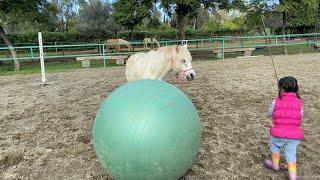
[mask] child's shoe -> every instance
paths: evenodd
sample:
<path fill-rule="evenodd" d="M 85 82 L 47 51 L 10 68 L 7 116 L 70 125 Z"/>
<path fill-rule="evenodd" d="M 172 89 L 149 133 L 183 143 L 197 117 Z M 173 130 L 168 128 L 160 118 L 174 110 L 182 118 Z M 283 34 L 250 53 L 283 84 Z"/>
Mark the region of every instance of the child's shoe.
<path fill-rule="evenodd" d="M 289 173 L 288 178 L 289 176 L 289 180 L 297 180 L 297 176 L 296 173 Z"/>
<path fill-rule="evenodd" d="M 268 169 L 271 169 L 277 171 L 279 170 L 279 166 L 275 165 L 272 160 L 265 160 L 264 164 L 265 164 Z"/>

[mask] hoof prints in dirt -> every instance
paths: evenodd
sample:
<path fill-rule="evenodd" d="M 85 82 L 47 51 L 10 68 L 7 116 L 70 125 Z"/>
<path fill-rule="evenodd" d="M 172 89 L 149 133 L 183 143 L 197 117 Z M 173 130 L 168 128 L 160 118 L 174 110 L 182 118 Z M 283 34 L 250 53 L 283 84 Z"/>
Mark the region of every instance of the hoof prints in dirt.
<path fill-rule="evenodd" d="M 1 158 L 0 161 L 0 167 L 2 168 L 6 168 L 12 166 L 13 166 L 20 163 L 20 162 L 24 160 L 23 155 L 19 154 L 11 154 L 7 155 Z"/>
<path fill-rule="evenodd" d="M 37 75 L 18 75 L 0 77 L 1 86 L 0 103 L 0 179 L 110 179 L 97 160 L 94 153 L 91 140 L 91 130 L 93 121 L 101 102 L 100 95 L 107 96 L 117 88 L 125 83 L 124 71 L 123 67 L 102 69 L 86 69 L 63 73 L 48 74 L 48 78 L 56 84 L 40 88 L 35 86 L 30 86 Z M 272 172 L 264 167 L 263 161 L 270 156 L 269 147 L 269 129 L 271 121 L 267 114 L 268 105 L 277 94 L 277 88 L 272 65 L 268 56 L 259 59 L 214 61 L 199 61 L 194 63 L 194 68 L 197 73 L 196 81 L 186 83 L 181 89 L 185 92 L 197 108 L 202 124 L 202 142 L 198 156 L 193 165 L 182 179 L 286 179 L 285 161 L 282 157 L 282 170 L 277 173 Z M 300 87 L 301 96 L 304 102 L 305 114 L 303 125 L 306 137 L 302 140 L 298 150 L 298 174 L 300 179 L 320 179 L 320 156 L 319 152 L 320 142 L 319 127 L 320 123 L 319 98 L 320 60 L 317 55 L 278 56 L 274 57 L 279 78 L 288 74 L 297 77 Z M 175 86 L 179 87 L 172 72 L 168 77 L 168 81 Z"/>

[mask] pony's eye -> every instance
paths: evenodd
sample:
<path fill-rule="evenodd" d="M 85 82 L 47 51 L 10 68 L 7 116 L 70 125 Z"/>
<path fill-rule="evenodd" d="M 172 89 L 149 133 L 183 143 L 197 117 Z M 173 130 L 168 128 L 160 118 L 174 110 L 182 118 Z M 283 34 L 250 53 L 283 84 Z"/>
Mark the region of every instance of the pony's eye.
<path fill-rule="evenodd" d="M 183 58 L 182 63 L 186 63 L 186 62 Z"/>

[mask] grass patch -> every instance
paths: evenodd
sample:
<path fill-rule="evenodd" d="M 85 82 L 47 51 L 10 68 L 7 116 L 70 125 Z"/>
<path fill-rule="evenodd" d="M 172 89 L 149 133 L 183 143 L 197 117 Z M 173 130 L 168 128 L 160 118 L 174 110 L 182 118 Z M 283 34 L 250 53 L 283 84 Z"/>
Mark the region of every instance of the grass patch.
<path fill-rule="evenodd" d="M 303 45 L 297 45 L 293 46 L 286 46 L 287 51 L 288 55 L 301 54 L 317 53 L 318 51 L 313 48 L 314 47 Z M 284 52 L 284 48 L 283 46 L 279 46 L 277 47 L 272 47 L 270 48 L 272 55 L 281 55 L 285 54 Z M 259 48 L 261 49 L 257 49 L 251 54 L 254 55 L 263 55 L 267 56 L 270 55 L 269 50 L 268 48 Z"/>

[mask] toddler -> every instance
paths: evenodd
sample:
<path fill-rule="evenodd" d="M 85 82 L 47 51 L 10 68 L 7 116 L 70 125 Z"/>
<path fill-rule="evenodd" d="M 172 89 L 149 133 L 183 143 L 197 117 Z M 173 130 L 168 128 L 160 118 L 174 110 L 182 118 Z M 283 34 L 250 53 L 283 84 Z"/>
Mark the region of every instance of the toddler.
<path fill-rule="evenodd" d="M 283 148 L 287 162 L 288 166 L 288 175 L 290 180 L 297 180 L 296 165 L 296 153 L 297 147 L 301 140 L 304 136 L 303 130 L 300 128 L 303 116 L 303 107 L 302 102 L 298 93 L 298 84 L 296 79 L 292 77 L 285 77 L 280 79 L 278 83 L 278 89 L 279 93 L 277 98 L 272 102 L 269 108 L 269 115 L 272 116 L 273 122 L 273 126 L 270 130 L 271 138 L 270 144 L 271 156 L 271 160 L 266 160 L 265 163 L 266 167 L 275 171 L 279 170 L 280 152 Z"/>

